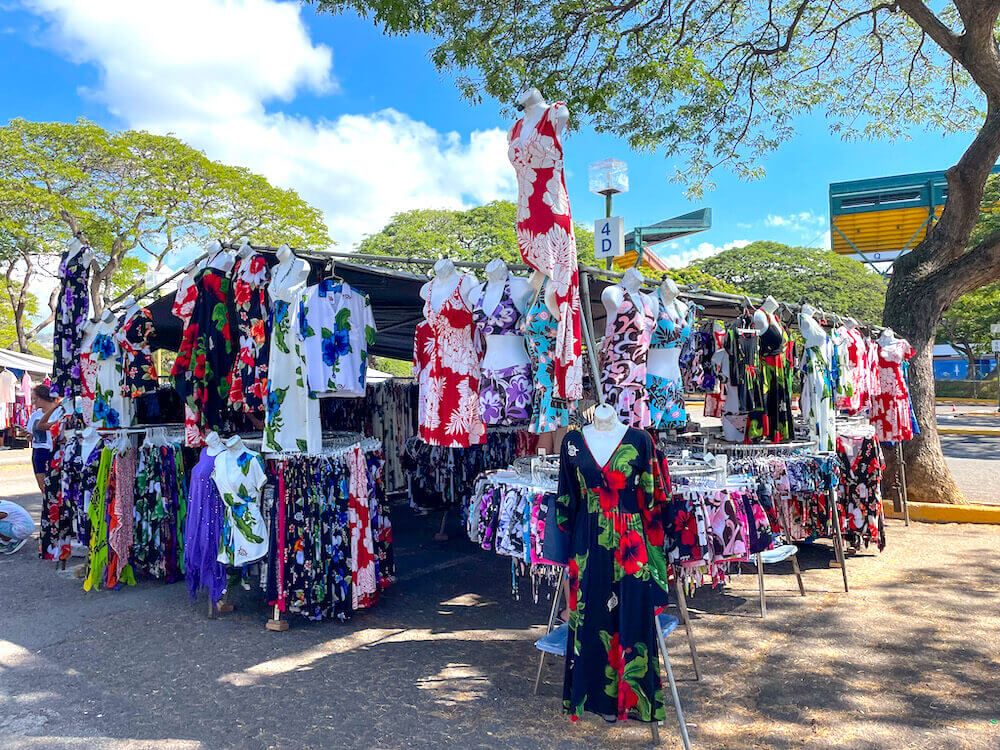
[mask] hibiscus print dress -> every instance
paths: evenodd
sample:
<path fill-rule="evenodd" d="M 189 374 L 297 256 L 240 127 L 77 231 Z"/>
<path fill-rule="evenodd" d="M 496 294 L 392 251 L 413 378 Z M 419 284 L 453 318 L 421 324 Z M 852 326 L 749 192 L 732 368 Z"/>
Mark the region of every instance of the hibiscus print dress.
<path fill-rule="evenodd" d="M 269 340 L 267 287 L 270 276 L 265 258 L 257 252 L 237 261 L 232 273 L 233 283 L 233 304 L 232 317 L 236 328 L 237 348 L 236 359 L 228 376 L 229 384 L 229 404 L 235 410 L 263 417 L 268 387 Z"/>
<path fill-rule="evenodd" d="M 471 311 L 460 294 L 461 281 L 437 311 L 431 304 L 435 280 L 431 280 L 424 308 L 425 321 L 418 326 L 415 339 L 415 375 L 419 384 L 420 437 L 426 444 L 447 447 L 464 448 L 486 442 L 486 432 L 481 413 L 479 397 L 480 364 L 473 338 L 473 320 Z"/>
<path fill-rule="evenodd" d="M 151 354 L 151 342 L 156 333 L 150 310 L 144 307 L 138 310 L 126 323 L 123 328 L 120 343 L 124 357 L 124 396 L 131 398 L 138 398 L 148 393 L 155 393 L 158 388 L 158 374 Z"/>
<path fill-rule="evenodd" d="M 517 236 L 521 256 L 528 266 L 544 274 L 553 284 L 559 315 L 553 358 L 553 384 L 556 396 L 563 399 L 578 399 L 582 397 L 581 329 L 577 251 L 564 172 L 563 147 L 552 116 L 554 112 L 565 109 L 565 103 L 557 102 L 548 108 L 534 127 L 526 131 L 523 118 L 515 124 L 509 134 L 508 157 L 515 170 L 518 185 Z"/>
<path fill-rule="evenodd" d="M 54 323 L 53 342 L 53 364 L 51 384 L 51 394 L 66 397 L 81 395 L 80 351 L 83 329 L 89 313 L 89 283 L 90 249 L 83 247 L 70 258 L 68 250 L 64 253 L 59 267 L 60 287 Z"/>
<path fill-rule="evenodd" d="M 912 358 L 915 352 L 912 346 L 904 339 L 896 339 L 890 346 L 878 347 L 877 361 L 878 365 L 878 387 L 872 402 L 872 423 L 875 428 L 877 437 L 880 442 L 890 442 L 907 441 L 913 438 L 912 422 L 910 416 L 910 398 L 907 383 L 903 373 L 903 363 Z"/>
<path fill-rule="evenodd" d="M 605 465 L 598 464 L 580 431 L 570 432 L 562 443 L 556 513 L 558 528 L 571 535 L 568 569 L 570 615 L 563 695 L 564 709 L 575 722 L 586 710 L 608 718 L 658 721 L 665 718 L 653 608 L 667 605 L 667 569 L 663 520 L 668 501 L 666 479 L 657 464 L 651 437 L 640 429 L 629 428 Z"/>
<path fill-rule="evenodd" d="M 531 416 L 528 428 L 529 432 L 541 434 L 570 426 L 572 402 L 557 397 L 555 385 L 555 353 L 558 323 L 553 317 L 544 300 L 544 285 L 525 314 L 522 326 L 532 366 L 534 381 Z"/>

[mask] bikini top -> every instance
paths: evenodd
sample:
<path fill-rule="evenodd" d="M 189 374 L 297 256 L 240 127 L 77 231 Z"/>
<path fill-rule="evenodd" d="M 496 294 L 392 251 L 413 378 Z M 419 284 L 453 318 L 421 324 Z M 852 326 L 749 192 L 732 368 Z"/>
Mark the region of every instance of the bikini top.
<path fill-rule="evenodd" d="M 504 287 L 497 305 L 490 313 L 483 308 L 488 285 L 484 285 L 483 289 L 472 311 L 474 325 L 481 336 L 496 335 L 517 335 L 521 333 L 519 326 L 521 315 L 513 300 L 509 279 L 504 282 Z"/>
<path fill-rule="evenodd" d="M 764 332 L 759 335 L 760 347 L 760 354 L 763 356 L 775 356 L 782 353 L 786 336 L 785 330 L 778 321 L 776 317 L 761 309 L 760 311 L 765 315 L 768 325 Z"/>
<path fill-rule="evenodd" d="M 691 335 L 692 331 L 690 309 L 688 316 L 680 320 L 676 320 L 671 316 L 667 305 L 658 291 L 657 296 L 659 307 L 652 335 L 651 348 L 656 349 L 667 349 L 680 347 Z"/>

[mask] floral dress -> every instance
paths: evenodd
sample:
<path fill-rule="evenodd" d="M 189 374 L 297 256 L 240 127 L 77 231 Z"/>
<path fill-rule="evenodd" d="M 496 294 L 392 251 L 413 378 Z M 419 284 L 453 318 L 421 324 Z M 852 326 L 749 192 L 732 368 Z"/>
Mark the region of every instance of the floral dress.
<path fill-rule="evenodd" d="M 530 362 L 504 368 L 490 369 L 483 367 L 480 388 L 480 402 L 484 424 L 490 426 L 524 424 L 529 418 L 533 386 Z M 479 299 L 473 308 L 473 318 L 477 333 L 481 341 L 492 335 L 519 335 L 521 314 L 514 302 L 508 278 L 505 282 L 500 299 L 493 311 L 487 312 L 483 307 L 486 291 L 484 287 Z"/>
<path fill-rule="evenodd" d="M 463 448 L 484 443 L 487 439 L 479 402 L 480 363 L 473 339 L 473 324 L 472 313 L 461 296 L 461 281 L 437 311 L 430 302 L 436 280 L 431 280 L 424 306 L 425 326 L 420 326 L 415 341 L 415 370 L 420 388 L 419 396 L 421 417 L 419 431 L 420 438 L 429 445 Z"/>
<path fill-rule="evenodd" d="M 570 616 L 563 696 L 564 711 L 575 721 L 587 710 L 609 719 L 636 718 L 644 722 L 664 719 L 654 608 L 667 605 L 667 565 L 664 550 L 665 536 L 663 523 L 667 501 L 665 482 L 654 479 L 656 458 L 650 436 L 641 430 L 629 428 L 605 465 L 598 464 L 580 431 L 570 432 L 562 443 L 556 515 L 559 529 L 571 535 L 568 572 Z"/>
<path fill-rule="evenodd" d="M 234 342 L 229 317 L 230 280 L 224 271 L 208 266 L 196 280 L 197 296 L 190 318 L 185 326 L 180 349 L 172 370 L 172 374 L 177 392 L 185 404 L 185 442 L 190 447 L 202 446 L 206 432 L 222 428 L 226 414 L 229 386 L 227 378 L 234 361 Z"/>
<path fill-rule="evenodd" d="M 55 316 L 53 338 L 53 359 L 51 383 L 51 394 L 66 397 L 81 395 L 80 350 L 83 329 L 89 313 L 89 289 L 90 249 L 84 246 L 70 258 L 68 250 L 63 253 L 59 268 L 60 288 Z"/>
<path fill-rule="evenodd" d="M 747 441 L 757 442 L 764 440 L 777 443 L 790 441 L 794 435 L 791 401 L 793 386 L 793 362 L 794 344 L 784 327 L 775 316 L 761 310 L 767 319 L 768 327 L 759 337 L 760 376 L 764 399 L 763 408 L 750 412 L 747 428 Z"/>
<path fill-rule="evenodd" d="M 531 418 L 528 428 L 531 433 L 542 434 L 569 426 L 571 417 L 571 403 L 556 396 L 554 351 L 556 347 L 558 324 L 544 302 L 544 284 L 533 303 L 525 313 L 522 325 L 534 376 L 534 383 Z"/>
<path fill-rule="evenodd" d="M 209 601 L 216 602 L 220 601 L 226 589 L 226 568 L 218 559 L 222 528 L 223 504 L 212 475 L 217 457 L 209 454 L 207 448 L 203 448 L 198 462 L 192 470 L 187 508 L 188 520 L 184 528 L 184 573 L 189 594 L 193 600 L 201 588 L 208 590 Z"/>
<path fill-rule="evenodd" d="M 233 567 L 251 563 L 266 556 L 268 551 L 268 533 L 262 517 L 259 500 L 266 478 L 263 460 L 259 454 L 245 449 L 235 450 L 227 448 L 215 460 L 212 477 L 223 503 L 222 527 L 217 559 L 221 563 Z"/>
<path fill-rule="evenodd" d="M 148 393 L 155 393 L 158 389 L 158 375 L 151 353 L 151 341 L 155 335 L 155 329 L 152 319 L 152 315 L 148 308 L 142 307 L 123 326 L 120 342 L 124 358 L 124 396 L 131 398 L 138 398 Z"/>
<path fill-rule="evenodd" d="M 552 354 L 552 386 L 557 397 L 564 399 L 578 399 L 582 397 L 581 329 L 577 251 L 564 173 L 563 148 L 552 114 L 565 108 L 565 103 L 557 102 L 546 109 L 534 128 L 525 133 L 523 118 L 514 125 L 509 134 L 508 157 L 515 170 L 518 185 L 517 236 L 521 256 L 528 266 L 544 274 L 553 284 L 559 316 Z"/>
<path fill-rule="evenodd" d="M 124 353 L 122 345 L 123 335 L 121 331 L 116 332 L 111 326 L 103 326 L 95 336 L 91 349 L 90 357 L 96 364 L 93 410 L 93 424 L 99 427 L 112 428 L 129 426 L 132 421 L 132 402 L 124 397 Z"/>
<path fill-rule="evenodd" d="M 621 420 L 632 427 L 648 427 L 651 421 L 647 384 L 647 362 L 654 319 L 653 311 L 640 295 L 636 304 L 635 295 L 626 290 L 622 301 L 614 315 L 608 318 L 606 330 L 599 352 L 599 360 L 602 373 L 602 383 L 607 401 L 615 407 Z"/>
<path fill-rule="evenodd" d="M 297 313 L 305 288 L 305 276 L 292 269 L 284 271 L 280 264 L 273 270 L 268 290 L 272 301 L 271 329 L 272 333 L 268 370 L 268 391 L 262 452 L 292 452 L 317 453 L 323 448 L 318 401 L 307 385 L 305 356 L 300 330 L 301 316 Z"/>
<path fill-rule="evenodd" d="M 843 436 L 837 438 L 837 452 L 841 468 L 841 477 L 838 500 L 842 508 L 841 517 L 842 532 L 847 543 L 853 547 L 875 545 L 881 551 L 885 546 L 884 512 L 882 507 L 881 484 L 884 462 L 880 445 L 875 438 L 854 438 Z"/>
<path fill-rule="evenodd" d="M 263 417 L 268 390 L 269 332 L 268 328 L 269 316 L 267 289 L 270 273 L 264 256 L 255 253 L 237 260 L 232 273 L 233 285 L 233 319 L 236 328 L 237 352 L 234 364 L 228 375 L 229 387 L 228 400 L 232 409 Z"/>
<path fill-rule="evenodd" d="M 834 356 L 833 344 L 826 333 L 818 323 L 802 322 L 800 327 L 805 339 L 801 368 L 804 374 L 800 407 L 809 428 L 810 439 L 817 441 L 818 450 L 828 452 L 836 450 L 836 413 L 833 400 L 834 394 L 833 374 L 831 368 Z"/>
<path fill-rule="evenodd" d="M 678 349 L 678 378 L 669 378 L 649 373 L 646 378 L 651 414 L 651 425 L 656 429 L 683 428 L 688 422 L 685 404 L 683 376 L 679 367 L 680 351 L 692 336 L 692 323 L 693 309 L 689 309 L 688 317 L 683 320 L 677 320 L 671 315 L 667 305 L 661 299 L 658 292 L 659 309 L 656 313 L 650 348 L 659 350 Z"/>
<path fill-rule="evenodd" d="M 891 345 L 878 347 L 878 390 L 873 399 L 872 423 L 875 428 L 877 437 L 880 442 L 894 442 L 911 440 L 914 434 L 910 414 L 910 398 L 907 383 L 903 373 L 903 363 L 912 358 L 915 352 L 912 346 L 904 339 L 896 339 Z"/>

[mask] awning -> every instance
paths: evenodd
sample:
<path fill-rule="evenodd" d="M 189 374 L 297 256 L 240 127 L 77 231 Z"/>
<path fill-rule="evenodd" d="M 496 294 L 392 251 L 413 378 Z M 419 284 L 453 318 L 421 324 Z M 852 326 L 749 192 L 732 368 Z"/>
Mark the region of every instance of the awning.
<path fill-rule="evenodd" d="M 25 371 L 31 374 L 44 375 L 52 374 L 52 363 L 51 359 L 5 349 L 0 349 L 0 366 L 11 369 Z"/>

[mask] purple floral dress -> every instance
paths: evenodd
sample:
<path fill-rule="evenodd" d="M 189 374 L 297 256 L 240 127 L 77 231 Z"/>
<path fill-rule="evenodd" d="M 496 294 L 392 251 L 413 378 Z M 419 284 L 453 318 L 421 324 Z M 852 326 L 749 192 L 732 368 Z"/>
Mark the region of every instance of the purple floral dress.
<path fill-rule="evenodd" d="M 489 426 L 524 424 L 529 420 L 533 386 L 531 366 L 529 362 L 497 369 L 482 368 L 480 384 L 480 406 L 483 422 Z M 506 280 L 499 302 L 491 313 L 482 308 L 486 292 L 485 287 L 473 309 L 473 321 L 477 335 L 477 345 L 484 353 L 486 337 L 492 335 L 520 335 L 519 327 L 521 315 L 513 300 L 509 280 Z"/>
<path fill-rule="evenodd" d="M 191 472 L 187 517 L 184 532 L 183 556 L 185 577 L 190 597 L 195 598 L 200 588 L 207 589 L 210 601 L 217 602 L 221 599 L 226 587 L 226 568 L 217 559 L 223 524 L 223 503 L 212 477 L 215 460 L 203 447 L 199 461 Z"/>
<path fill-rule="evenodd" d="M 61 283 L 54 323 L 53 344 L 53 363 L 51 390 L 53 394 L 66 397 L 82 395 L 82 380 L 80 366 L 81 332 L 86 322 L 89 311 L 89 248 L 83 247 L 71 259 L 67 250 L 63 255 L 59 269 Z"/>

